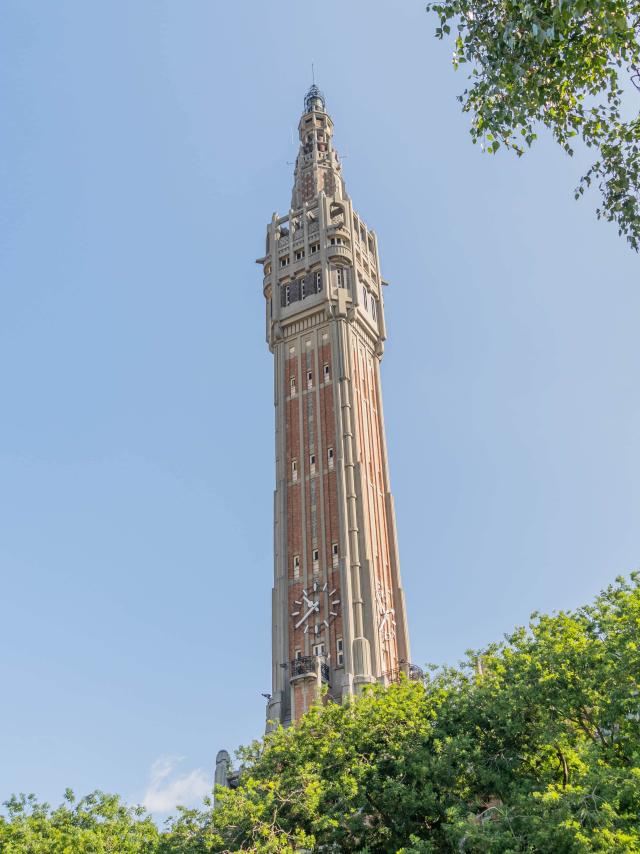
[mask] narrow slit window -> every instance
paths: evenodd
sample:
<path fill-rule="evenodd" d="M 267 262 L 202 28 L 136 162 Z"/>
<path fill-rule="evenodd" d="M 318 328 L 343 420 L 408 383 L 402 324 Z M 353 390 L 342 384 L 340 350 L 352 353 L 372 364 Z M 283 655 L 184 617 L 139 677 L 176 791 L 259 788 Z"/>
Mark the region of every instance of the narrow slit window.
<path fill-rule="evenodd" d="M 337 638 L 336 643 L 336 666 L 341 668 L 344 664 L 344 647 L 342 638 Z"/>
<path fill-rule="evenodd" d="M 323 367 L 324 379 L 325 382 L 329 382 L 331 378 L 330 375 L 330 368 L 329 363 L 325 363 Z"/>
<path fill-rule="evenodd" d="M 315 454 L 311 454 L 309 459 L 310 465 L 310 472 L 311 474 L 315 474 L 316 470 L 316 458 Z"/>
<path fill-rule="evenodd" d="M 312 568 L 315 573 L 319 570 L 319 549 L 313 549 L 312 554 Z"/>
<path fill-rule="evenodd" d="M 368 293 L 367 289 L 363 285 L 363 304 L 365 309 L 368 309 Z"/>
<path fill-rule="evenodd" d="M 321 292 L 322 290 L 322 275 L 321 271 L 317 271 L 315 274 L 316 292 Z"/>
<path fill-rule="evenodd" d="M 313 388 L 313 375 L 312 371 L 308 371 L 306 377 L 307 375 L 307 387 L 309 390 Z"/>
<path fill-rule="evenodd" d="M 291 472 L 292 482 L 296 482 L 298 478 L 298 467 L 297 460 L 293 459 L 291 463 Z"/>
<path fill-rule="evenodd" d="M 338 567 L 339 558 L 338 547 L 338 542 L 332 544 L 332 563 L 334 569 Z"/>
<path fill-rule="evenodd" d="M 327 451 L 328 465 L 329 470 L 332 470 L 334 467 L 334 451 L 333 447 L 329 447 Z"/>
<path fill-rule="evenodd" d="M 290 379 L 290 393 L 292 397 L 296 395 L 296 380 L 295 376 L 291 376 Z"/>
<path fill-rule="evenodd" d="M 298 578 L 300 574 L 300 555 L 293 555 L 293 574 L 294 578 Z"/>

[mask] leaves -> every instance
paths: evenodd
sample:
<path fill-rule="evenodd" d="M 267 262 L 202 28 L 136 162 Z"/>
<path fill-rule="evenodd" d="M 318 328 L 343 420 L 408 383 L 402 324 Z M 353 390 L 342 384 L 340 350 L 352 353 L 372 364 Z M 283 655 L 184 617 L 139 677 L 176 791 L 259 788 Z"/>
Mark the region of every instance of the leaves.
<path fill-rule="evenodd" d="M 463 111 L 472 114 L 471 134 L 474 142 L 489 133 L 501 144 L 520 155 L 535 141 L 537 126 L 545 126 L 568 154 L 573 155 L 572 137 L 580 137 L 586 146 L 598 149 L 598 159 L 581 181 L 575 195 L 578 199 L 593 179 L 597 182 L 603 199 L 596 215 L 618 225 L 619 232 L 637 252 L 640 247 L 640 170 L 639 159 L 640 127 L 638 119 L 623 120 L 623 94 L 629 80 L 635 79 L 640 58 L 640 0 L 456 0 L 447 0 L 426 5 L 440 19 L 435 35 L 441 39 L 455 29 L 454 68 L 469 62 L 469 85 L 460 97 Z M 485 149 L 493 154 L 497 149 L 494 143 Z M 637 101 L 631 107 L 637 111 Z"/>
<path fill-rule="evenodd" d="M 39 803 L 33 795 L 14 796 L 5 804 L 7 818 L 0 817 L 0 851 L 4 854 L 112 854 L 154 854 L 158 851 L 159 833 L 151 818 L 139 807 L 126 807 L 117 796 L 95 792 L 76 802 L 72 791 L 68 788 L 65 793 L 65 803 L 53 810 L 46 804 Z"/>
<path fill-rule="evenodd" d="M 573 613 L 533 616 L 529 627 L 515 630 L 504 642 L 470 654 L 463 666 L 441 668 L 424 685 L 404 681 L 387 689 L 374 687 L 350 704 L 314 707 L 295 727 L 274 732 L 242 753 L 241 787 L 220 793 L 220 809 L 201 816 L 209 834 L 202 837 L 204 851 L 291 851 L 297 846 L 313 850 L 385 852 L 543 852 L 640 851 L 640 658 L 637 639 L 640 631 L 640 591 L 636 578 L 619 580 L 592 604 Z"/>

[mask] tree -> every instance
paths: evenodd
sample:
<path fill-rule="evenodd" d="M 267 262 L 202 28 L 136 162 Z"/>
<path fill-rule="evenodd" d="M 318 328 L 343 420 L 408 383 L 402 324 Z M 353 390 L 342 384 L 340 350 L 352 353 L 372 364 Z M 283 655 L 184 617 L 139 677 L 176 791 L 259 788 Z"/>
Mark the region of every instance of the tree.
<path fill-rule="evenodd" d="M 185 811 L 168 834 L 166 851 L 193 854 L 218 851 L 293 852 L 301 849 L 349 852 L 540 852 L 550 854 L 598 852 L 640 852 L 640 586 L 636 577 L 608 588 L 591 606 L 552 616 L 534 615 L 528 628 L 515 630 L 504 642 L 469 656 L 463 667 L 438 670 L 423 684 L 404 681 L 389 688 L 373 687 L 352 703 L 317 705 L 294 727 L 278 730 L 242 751 L 241 785 L 235 790 L 220 790 L 218 810 Z"/>
<path fill-rule="evenodd" d="M 0 818 L 0 851 L 4 854 L 154 854 L 158 851 L 159 833 L 151 818 L 140 808 L 126 807 L 117 796 L 96 792 L 76 802 L 73 792 L 67 789 L 64 804 L 53 810 L 46 804 L 39 803 L 33 795 L 14 797 L 5 804 L 8 816 Z"/>
<path fill-rule="evenodd" d="M 619 232 L 637 252 L 640 247 L 640 126 L 636 98 L 628 98 L 633 117 L 624 120 L 623 86 L 635 93 L 630 81 L 640 88 L 640 0 L 437 0 L 426 7 L 440 18 L 435 35 L 441 39 L 455 32 L 454 67 L 469 63 L 468 87 L 459 97 L 464 111 L 472 114 L 471 135 L 474 142 L 482 141 L 486 151 L 494 155 L 502 145 L 521 155 L 536 140 L 538 125 L 546 126 L 567 153 L 572 155 L 576 137 L 598 152 L 596 160 L 575 189 L 576 199 L 595 181 L 603 197 L 596 216 L 617 223 Z"/>

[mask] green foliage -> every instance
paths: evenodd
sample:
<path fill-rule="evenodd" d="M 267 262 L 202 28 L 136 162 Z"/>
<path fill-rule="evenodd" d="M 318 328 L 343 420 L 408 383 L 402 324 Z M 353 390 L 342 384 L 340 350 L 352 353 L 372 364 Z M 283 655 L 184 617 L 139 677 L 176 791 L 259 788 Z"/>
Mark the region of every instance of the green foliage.
<path fill-rule="evenodd" d="M 115 798 L 97 794 L 74 805 L 73 799 L 55 811 L 24 798 L 12 800 L 0 825 L 1 854 L 81 854 L 99 852 L 150 854 L 204 854 L 208 852 L 254 851 L 262 854 L 306 851 L 418 854 L 520 854 L 640 853 L 640 577 L 627 581 L 620 579 L 589 606 L 551 616 L 533 615 L 530 624 L 480 653 L 471 653 L 460 667 L 435 670 L 423 684 L 404 681 L 387 689 L 375 686 L 349 704 L 319 703 L 295 727 L 277 730 L 241 751 L 240 787 L 219 791 L 217 809 L 208 800 L 202 809 L 182 809 L 160 834 L 140 810 L 128 810 Z"/>
<path fill-rule="evenodd" d="M 375 686 L 352 704 L 316 706 L 294 728 L 278 730 L 241 752 L 244 769 L 238 790 L 219 792 L 219 809 L 186 815 L 173 825 L 174 850 L 191 854 L 218 851 L 292 852 L 299 849 L 351 852 L 536 852 L 640 852 L 640 649 L 640 587 L 635 576 L 629 584 L 620 580 L 589 606 L 572 613 L 533 617 L 528 629 L 521 629 L 480 654 L 471 654 L 463 667 L 439 670 L 423 685 L 405 681 L 386 690 Z"/>
<path fill-rule="evenodd" d="M 46 804 L 41 804 L 32 796 L 14 797 L 5 804 L 8 813 L 5 818 L 0 817 L 0 853 L 5 854 L 152 854 L 158 850 L 159 832 L 150 817 L 146 816 L 143 809 L 126 807 L 117 796 L 96 792 L 76 802 L 72 790 L 66 790 L 64 804 L 53 810 Z"/>
<path fill-rule="evenodd" d="M 488 152 L 494 153 L 503 145 L 520 155 L 536 140 L 538 126 L 545 125 L 559 144 L 571 155 L 576 137 L 599 152 L 597 160 L 581 180 L 575 194 L 578 199 L 592 182 L 597 182 L 603 198 L 596 215 L 614 222 L 636 252 L 640 247 L 640 120 L 623 120 L 623 85 L 638 95 L 628 81 L 637 78 L 640 65 L 640 0 L 437 0 L 426 7 L 440 18 L 435 35 L 441 39 L 455 32 L 454 67 L 469 63 L 469 84 L 460 97 L 464 112 L 472 113 L 472 140 L 482 140 Z"/>

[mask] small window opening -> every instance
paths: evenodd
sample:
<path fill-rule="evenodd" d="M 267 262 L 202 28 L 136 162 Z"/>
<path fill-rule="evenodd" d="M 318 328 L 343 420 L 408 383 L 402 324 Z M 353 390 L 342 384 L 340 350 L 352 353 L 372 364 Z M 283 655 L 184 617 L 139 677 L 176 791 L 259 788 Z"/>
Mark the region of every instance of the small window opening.
<path fill-rule="evenodd" d="M 318 643 L 320 644 L 315 644 L 313 647 L 313 655 L 316 656 L 324 656 L 325 654 L 325 644 L 323 643 Z"/>
<path fill-rule="evenodd" d="M 315 454 L 311 454 L 309 459 L 310 461 L 310 472 L 312 475 L 315 474 L 316 470 L 316 458 Z"/>
<path fill-rule="evenodd" d="M 324 377 L 324 381 L 329 383 L 330 379 L 330 368 L 329 363 L 324 363 L 323 369 Z"/>
<path fill-rule="evenodd" d="M 307 374 L 307 388 L 312 390 L 313 386 L 313 375 L 312 371 L 308 371 Z"/>
<path fill-rule="evenodd" d="M 293 574 L 294 578 L 298 578 L 300 574 L 300 555 L 293 555 Z"/>
<path fill-rule="evenodd" d="M 293 459 L 291 463 L 291 469 L 292 481 L 296 482 L 298 478 L 298 467 L 297 460 Z"/>
<path fill-rule="evenodd" d="M 344 665 L 344 647 L 342 638 L 337 638 L 336 643 L 336 653 L 337 651 L 336 660 L 336 666 L 340 667 Z"/>
<path fill-rule="evenodd" d="M 338 543 L 332 543 L 332 564 L 333 568 L 337 568 L 339 560 L 338 547 Z"/>
<path fill-rule="evenodd" d="M 296 396 L 296 380 L 295 376 L 291 376 L 290 379 L 290 393 L 292 397 Z"/>
<path fill-rule="evenodd" d="M 328 462 L 328 466 L 329 470 L 333 470 L 334 466 L 334 449 L 330 446 L 327 451 Z"/>

